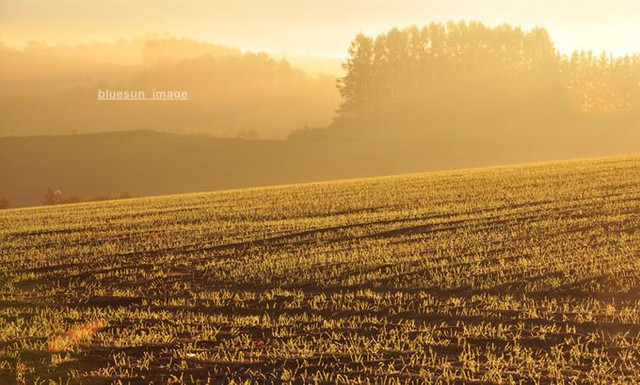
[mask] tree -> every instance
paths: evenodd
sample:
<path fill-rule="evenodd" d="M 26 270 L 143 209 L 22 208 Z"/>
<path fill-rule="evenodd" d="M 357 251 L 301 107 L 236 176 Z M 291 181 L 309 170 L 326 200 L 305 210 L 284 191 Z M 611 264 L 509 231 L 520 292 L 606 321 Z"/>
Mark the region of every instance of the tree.
<path fill-rule="evenodd" d="M 44 204 L 47 205 L 53 205 L 58 204 L 61 202 L 62 194 L 61 190 L 58 189 L 48 188 L 45 194 L 44 200 Z"/>
<path fill-rule="evenodd" d="M 346 75 L 338 80 L 338 88 L 343 99 L 343 103 L 340 110 L 344 114 L 357 111 L 367 106 L 370 100 L 370 94 L 372 86 L 372 72 L 371 74 L 373 55 L 373 43 L 372 39 L 362 34 L 358 34 L 354 40 L 352 41 L 348 50 L 349 57 L 343 65 Z"/>

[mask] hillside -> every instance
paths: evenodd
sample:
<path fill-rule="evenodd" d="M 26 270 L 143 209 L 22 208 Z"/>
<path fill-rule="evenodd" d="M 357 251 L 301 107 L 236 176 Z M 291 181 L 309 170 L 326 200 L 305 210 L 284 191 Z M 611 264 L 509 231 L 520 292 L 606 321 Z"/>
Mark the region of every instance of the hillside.
<path fill-rule="evenodd" d="M 336 382 L 378 380 L 416 382 L 551 383 L 569 381 L 592 383 L 632 383 L 640 379 L 640 156 L 631 156 L 453 171 L 71 205 L 0 211 L 0 382 L 41 379 L 97 383 L 121 380 L 125 383 L 225 380 Z M 260 143 L 264 152 L 275 143 Z"/>
<path fill-rule="evenodd" d="M 50 188 L 60 189 L 64 195 L 90 199 L 97 196 L 116 196 L 127 192 L 135 197 L 304 182 L 448 169 L 632 153 L 640 152 L 640 142 L 620 136 L 603 143 L 586 136 L 553 141 L 537 138 L 492 139 L 491 147 L 473 137 L 452 141 L 436 138 L 421 140 L 346 140 L 340 141 L 318 140 L 298 140 L 278 141 L 218 139 L 201 136 L 167 134 L 150 131 L 133 131 L 86 135 L 0 138 L 0 181 L 0 198 L 8 199 L 13 206 L 37 205 L 42 204 L 46 190 Z"/>
<path fill-rule="evenodd" d="M 291 66 L 284 56 L 276 59 L 264 53 L 243 52 L 238 49 L 186 38 L 165 37 L 156 39 L 150 36 L 128 41 L 66 46 L 49 45 L 41 43 L 30 44 L 22 51 L 3 48 L 0 41 L 0 136 L 66 135 L 76 133 L 98 133 L 135 129 L 152 129 L 166 132 L 215 135 L 228 138 L 256 136 L 262 139 L 282 139 L 295 130 L 308 126 L 324 126 L 330 123 L 339 102 L 339 96 L 333 76 L 311 76 L 299 68 Z M 143 92 L 150 97 L 154 90 L 187 92 L 189 101 L 176 101 L 121 103 L 97 100 L 98 92 Z"/>

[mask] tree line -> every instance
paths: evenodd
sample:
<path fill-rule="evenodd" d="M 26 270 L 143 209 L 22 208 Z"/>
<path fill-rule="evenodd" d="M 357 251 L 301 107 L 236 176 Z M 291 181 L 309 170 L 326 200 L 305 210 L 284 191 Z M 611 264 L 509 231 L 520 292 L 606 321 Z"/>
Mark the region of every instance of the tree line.
<path fill-rule="evenodd" d="M 640 109 L 640 55 L 617 57 L 604 53 L 596 54 L 590 51 L 581 51 L 566 55 L 558 52 L 545 28 L 535 28 L 528 31 L 505 24 L 492 28 L 477 22 L 433 23 L 422 28 L 415 26 L 403 29 L 395 28 L 374 38 L 359 33 L 350 44 L 347 61 L 343 64 L 345 75 L 337 81 L 342 100 L 336 123 L 357 122 L 372 124 L 400 123 L 406 126 L 423 126 L 427 123 L 480 123 L 533 119 L 537 121 L 564 118 L 588 119 L 617 116 L 637 116 Z"/>

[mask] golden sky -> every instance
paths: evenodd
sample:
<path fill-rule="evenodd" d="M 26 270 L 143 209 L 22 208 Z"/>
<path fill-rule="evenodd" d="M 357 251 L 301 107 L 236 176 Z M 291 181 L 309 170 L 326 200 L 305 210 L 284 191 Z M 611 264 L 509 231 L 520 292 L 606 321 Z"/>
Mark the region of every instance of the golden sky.
<path fill-rule="evenodd" d="M 150 33 L 167 33 L 172 35 L 193 37 L 245 49 L 297 55 L 344 56 L 350 39 L 358 32 L 373 34 L 412 24 L 423 25 L 433 21 L 477 20 L 493 26 L 504 22 L 525 27 L 542 26 L 548 29 L 558 48 L 565 52 L 575 49 L 589 48 L 599 51 L 604 49 L 615 54 L 640 53 L 640 0 L 526 0 L 324 0 L 48 0 L 0 0 L 0 41 L 19 46 L 31 40 L 40 40 L 50 43 L 77 43 L 99 41 L 112 41 L 120 37 L 129 38 Z"/>

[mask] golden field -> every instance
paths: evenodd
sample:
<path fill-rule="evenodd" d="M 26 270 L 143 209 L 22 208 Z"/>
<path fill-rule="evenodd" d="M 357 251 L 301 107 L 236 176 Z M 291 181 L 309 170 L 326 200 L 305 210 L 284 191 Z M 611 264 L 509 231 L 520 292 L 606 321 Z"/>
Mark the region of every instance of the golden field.
<path fill-rule="evenodd" d="M 440 172 L 353 180 L 0 211 L 0 383 L 215 383 L 272 382 L 343 383 L 635 383 L 640 381 L 640 156 L 617 157 Z"/>

